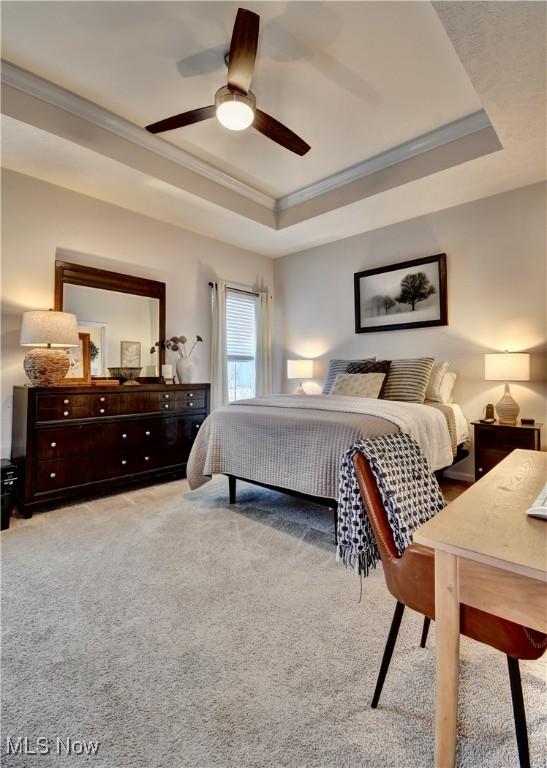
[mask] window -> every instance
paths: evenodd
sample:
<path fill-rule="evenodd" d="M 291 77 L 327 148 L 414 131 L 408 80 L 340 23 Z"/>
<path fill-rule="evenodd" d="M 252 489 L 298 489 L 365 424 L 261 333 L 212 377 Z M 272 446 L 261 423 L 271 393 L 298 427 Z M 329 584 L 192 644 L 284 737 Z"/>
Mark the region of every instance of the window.
<path fill-rule="evenodd" d="M 255 397 L 256 390 L 257 319 L 256 314 L 257 308 L 256 297 L 250 294 L 228 289 L 226 295 L 226 343 L 228 386 L 228 398 L 230 402 L 236 400 Z"/>

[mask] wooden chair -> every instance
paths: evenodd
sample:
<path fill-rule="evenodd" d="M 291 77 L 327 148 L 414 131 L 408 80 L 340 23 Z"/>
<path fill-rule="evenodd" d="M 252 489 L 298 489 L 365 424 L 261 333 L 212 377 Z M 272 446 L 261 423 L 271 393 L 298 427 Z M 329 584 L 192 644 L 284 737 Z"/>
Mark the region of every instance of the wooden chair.
<path fill-rule="evenodd" d="M 356 474 L 365 507 L 375 538 L 382 562 L 387 586 L 397 602 L 381 664 L 371 708 L 377 707 L 396 641 L 405 606 L 425 615 L 420 646 L 425 647 L 430 620 L 435 619 L 434 552 L 429 548 L 413 543 L 399 557 L 375 479 L 366 458 L 360 453 L 353 458 Z M 521 768 L 530 768 L 529 747 L 519 664 L 519 660 L 534 660 L 542 656 L 547 644 L 546 635 L 471 607 L 461 605 L 461 634 L 493 647 L 505 654 L 507 659 L 519 759 Z"/>

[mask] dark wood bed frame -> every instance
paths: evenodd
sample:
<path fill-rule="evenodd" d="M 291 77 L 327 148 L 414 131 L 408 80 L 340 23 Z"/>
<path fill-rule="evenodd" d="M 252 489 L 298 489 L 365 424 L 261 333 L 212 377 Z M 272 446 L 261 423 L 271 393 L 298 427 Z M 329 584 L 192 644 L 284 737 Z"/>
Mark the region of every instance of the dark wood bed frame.
<path fill-rule="evenodd" d="M 229 503 L 234 505 L 237 501 L 237 482 L 238 480 L 281 493 L 288 495 L 326 507 L 332 510 L 333 514 L 333 518 L 335 539 L 335 545 L 337 542 L 337 500 L 324 497 L 320 497 L 302 493 L 289 489 L 276 486 L 237 476 L 228 474 L 229 490 Z M 438 479 L 442 477 L 445 470 L 448 469 L 468 456 L 470 451 L 464 447 L 464 443 L 457 446 L 457 451 L 452 464 L 435 472 Z"/>

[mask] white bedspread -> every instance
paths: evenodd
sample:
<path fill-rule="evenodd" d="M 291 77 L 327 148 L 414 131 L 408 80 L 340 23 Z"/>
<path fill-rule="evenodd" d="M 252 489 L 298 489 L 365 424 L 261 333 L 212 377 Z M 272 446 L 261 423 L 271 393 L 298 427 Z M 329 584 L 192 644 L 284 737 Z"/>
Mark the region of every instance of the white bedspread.
<path fill-rule="evenodd" d="M 446 419 L 439 410 L 427 405 L 377 399 L 334 395 L 273 395 L 235 402 L 231 405 L 246 406 L 259 406 L 317 410 L 358 414 L 379 417 L 391 422 L 414 439 L 426 457 L 432 472 L 448 466 L 453 462 L 451 441 Z"/>

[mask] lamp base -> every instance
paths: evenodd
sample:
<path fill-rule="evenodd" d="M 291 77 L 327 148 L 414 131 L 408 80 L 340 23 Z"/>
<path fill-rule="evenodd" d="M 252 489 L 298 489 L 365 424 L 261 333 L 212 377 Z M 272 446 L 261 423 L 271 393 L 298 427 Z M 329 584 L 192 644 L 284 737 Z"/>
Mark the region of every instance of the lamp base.
<path fill-rule="evenodd" d="M 23 364 L 25 372 L 31 382 L 35 386 L 55 386 L 61 383 L 68 372 L 70 364 L 68 356 L 64 350 L 47 348 L 36 348 L 29 351 L 25 356 Z"/>
<path fill-rule="evenodd" d="M 510 393 L 509 384 L 506 383 L 503 397 L 500 400 L 496 405 L 496 411 L 498 418 L 499 424 L 516 425 L 518 416 L 520 411 L 520 407 L 513 398 Z"/>
<path fill-rule="evenodd" d="M 300 395 L 304 395 L 307 393 L 306 392 L 303 387 L 302 381 L 299 381 L 299 384 L 295 392 L 295 394 Z"/>

